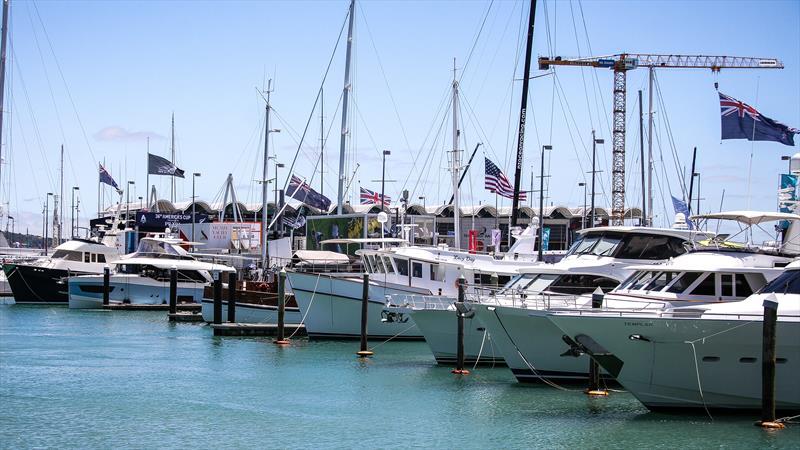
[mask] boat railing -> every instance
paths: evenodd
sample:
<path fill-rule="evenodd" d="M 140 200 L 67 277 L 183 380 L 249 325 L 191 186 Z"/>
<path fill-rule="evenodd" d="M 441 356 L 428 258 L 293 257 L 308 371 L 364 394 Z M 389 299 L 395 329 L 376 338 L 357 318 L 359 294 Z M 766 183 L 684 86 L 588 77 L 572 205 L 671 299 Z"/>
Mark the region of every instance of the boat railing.
<path fill-rule="evenodd" d="M 526 309 L 547 309 L 559 307 L 568 308 L 577 308 L 580 295 L 552 292 L 546 292 L 532 293 L 521 290 L 505 289 L 507 290 L 491 289 L 478 290 L 473 294 L 467 294 L 467 301 L 477 303 L 501 306 L 508 306 Z"/>
<path fill-rule="evenodd" d="M 416 310 L 452 310 L 455 302 L 456 298 L 450 296 L 438 295 L 426 295 L 401 293 L 403 294 L 395 294 L 387 295 L 387 306 L 391 306 L 409 308 Z"/>
<path fill-rule="evenodd" d="M 758 322 L 763 320 L 763 313 L 759 312 L 745 313 L 720 313 L 708 312 L 702 309 L 684 310 L 675 310 L 671 309 L 663 310 L 651 310 L 647 315 L 645 311 L 636 309 L 610 308 L 593 309 L 589 308 L 570 309 L 566 308 L 565 309 L 552 311 L 556 315 L 570 315 L 602 317 L 628 317 L 632 319 L 644 321 L 657 318 L 698 319 L 721 320 L 725 319 L 730 320 L 744 320 Z M 778 314 L 778 321 L 800 321 L 800 314 Z"/>

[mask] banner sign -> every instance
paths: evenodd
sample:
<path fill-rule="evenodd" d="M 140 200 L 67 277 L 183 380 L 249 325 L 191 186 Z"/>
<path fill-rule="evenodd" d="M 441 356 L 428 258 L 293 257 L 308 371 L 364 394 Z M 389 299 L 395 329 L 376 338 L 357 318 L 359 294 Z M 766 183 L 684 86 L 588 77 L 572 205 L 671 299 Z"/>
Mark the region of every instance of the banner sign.
<path fill-rule="evenodd" d="M 136 224 L 141 227 L 154 228 L 162 228 L 171 227 L 178 224 L 192 224 L 192 214 L 174 213 L 141 212 L 137 212 L 136 219 Z M 196 213 L 195 216 L 197 224 L 208 222 L 209 218 L 208 214 L 202 213 Z"/>
<path fill-rule="evenodd" d="M 778 194 L 778 204 L 780 212 L 789 213 L 796 213 L 798 199 L 797 194 L 798 176 L 793 174 L 781 174 L 780 187 Z M 780 228 L 784 230 L 788 228 L 789 222 L 787 221 L 780 221 Z"/>
<path fill-rule="evenodd" d="M 542 247 L 543 251 L 548 251 L 549 249 L 550 232 L 550 228 L 549 227 L 545 227 L 542 231 Z"/>

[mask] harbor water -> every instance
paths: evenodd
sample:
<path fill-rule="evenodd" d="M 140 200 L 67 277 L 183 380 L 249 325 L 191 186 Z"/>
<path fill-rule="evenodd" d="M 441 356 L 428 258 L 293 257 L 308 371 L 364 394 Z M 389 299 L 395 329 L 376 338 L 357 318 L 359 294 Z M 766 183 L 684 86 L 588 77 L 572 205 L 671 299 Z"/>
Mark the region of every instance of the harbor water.
<path fill-rule="evenodd" d="M 607 398 L 587 398 L 577 386 L 562 391 L 548 386 L 520 385 L 506 368 L 478 368 L 464 378 L 450 373 L 450 368 L 437 366 L 423 342 L 374 343 L 375 357 L 363 361 L 355 358 L 358 342 L 320 342 L 295 339 L 290 347 L 277 347 L 267 338 L 214 338 L 208 325 L 168 323 L 165 312 L 76 311 L 61 307 L 0 305 L 0 448 L 120 448 L 169 448 L 184 447 L 229 448 L 356 448 L 601 448 L 636 447 L 659 448 L 799 448 L 800 424 L 775 432 L 752 426 L 758 414 L 730 416 L 650 413 L 628 393 L 614 392 Z"/>

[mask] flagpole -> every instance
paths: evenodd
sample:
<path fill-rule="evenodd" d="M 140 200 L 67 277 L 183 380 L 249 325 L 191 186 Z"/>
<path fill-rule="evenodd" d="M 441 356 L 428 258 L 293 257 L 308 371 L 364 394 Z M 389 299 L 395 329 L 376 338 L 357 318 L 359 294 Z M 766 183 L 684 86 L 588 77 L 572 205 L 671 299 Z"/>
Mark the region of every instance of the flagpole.
<path fill-rule="evenodd" d="M 754 151 L 756 121 L 754 116 L 753 121 L 753 129 L 752 134 L 750 155 L 749 162 L 748 171 L 747 194 L 747 209 L 750 210 L 751 196 L 751 188 L 752 170 L 752 166 Z M 756 97 L 755 106 L 756 111 L 758 107 L 759 88 L 760 82 L 760 77 L 757 77 Z"/>
<path fill-rule="evenodd" d="M 147 140 L 147 163 L 146 168 L 147 166 L 146 179 L 146 191 L 150 191 L 149 174 L 150 176 L 149 163 L 150 156 L 149 149 L 149 143 L 150 139 L 148 135 Z M 151 207 L 150 202 L 150 196 L 148 192 L 148 206 L 147 204 L 148 211 Z"/>
<path fill-rule="evenodd" d="M 98 202 L 97 216 L 100 217 L 101 205 L 101 191 L 100 174 L 100 170 L 98 167 L 98 194 L 97 198 Z M 102 166 L 103 165 L 99 166 L 102 167 Z"/>

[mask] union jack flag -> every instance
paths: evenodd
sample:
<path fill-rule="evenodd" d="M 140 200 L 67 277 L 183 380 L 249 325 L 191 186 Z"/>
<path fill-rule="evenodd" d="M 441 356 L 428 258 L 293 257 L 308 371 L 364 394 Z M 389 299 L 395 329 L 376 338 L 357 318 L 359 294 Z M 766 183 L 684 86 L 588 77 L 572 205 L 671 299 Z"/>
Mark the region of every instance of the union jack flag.
<path fill-rule="evenodd" d="M 744 118 L 746 113 L 751 118 L 758 121 L 760 116 L 759 112 L 751 106 L 743 102 L 721 93 L 719 93 L 720 99 L 721 112 L 722 116 L 728 116 L 736 113 L 740 118 Z"/>
<path fill-rule="evenodd" d="M 492 161 L 485 157 L 485 189 L 497 194 L 506 198 L 513 198 L 514 194 L 514 190 L 508 179 L 504 174 Z M 526 193 L 520 191 L 519 200 L 522 201 L 526 201 Z"/>
<path fill-rule="evenodd" d="M 380 193 L 361 187 L 360 190 L 360 204 L 380 204 L 382 197 Z M 385 194 L 383 197 L 384 200 L 383 204 L 387 206 L 391 204 L 391 197 Z"/>

